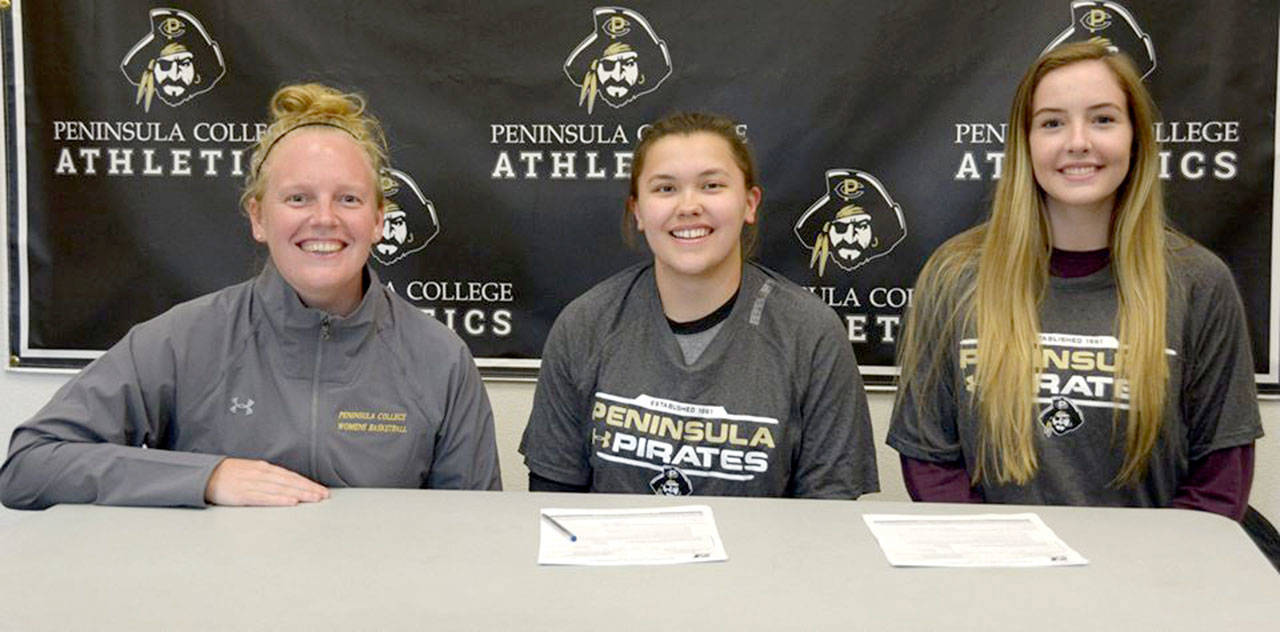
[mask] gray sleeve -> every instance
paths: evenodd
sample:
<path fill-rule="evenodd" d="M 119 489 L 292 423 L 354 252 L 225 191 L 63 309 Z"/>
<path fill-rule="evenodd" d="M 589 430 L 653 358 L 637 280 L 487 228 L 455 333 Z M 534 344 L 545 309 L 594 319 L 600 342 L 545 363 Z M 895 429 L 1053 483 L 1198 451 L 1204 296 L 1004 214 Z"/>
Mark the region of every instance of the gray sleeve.
<path fill-rule="evenodd" d="M 8 457 L 0 471 L 0 500 L 9 508 L 40 509 L 59 503 L 85 503 L 144 506 L 205 506 L 204 493 L 210 474 L 223 456 L 171 451 L 143 446 L 162 445 L 167 436 L 174 381 L 174 360 L 165 340 L 145 335 L 137 328 L 65 385 L 34 417 L 16 428 L 11 438 Z"/>
<path fill-rule="evenodd" d="M 1195 461 L 1216 450 L 1248 444 L 1263 435 L 1257 401 L 1252 357 L 1242 302 L 1228 270 L 1220 263 L 1221 271 L 1207 295 L 1198 297 L 1193 333 L 1194 338 L 1189 347 L 1190 357 L 1184 359 L 1188 375 L 1184 390 L 1184 415 L 1188 433 L 1189 457 Z"/>
<path fill-rule="evenodd" d="M 934 352 L 922 358 L 913 372 L 900 375 L 886 443 L 904 456 L 930 462 L 957 462 L 964 458 L 958 423 L 961 394 L 956 392 L 957 364 L 953 334 L 946 333 L 959 323 L 908 323 L 907 327 L 917 327 L 912 334 L 923 338 L 923 342 Z M 914 295 L 917 303 L 908 314 L 909 319 L 912 314 L 955 313 L 954 308 L 940 310 L 933 304 L 943 299 L 926 283 L 918 287 Z"/>
<path fill-rule="evenodd" d="M 833 312 L 828 326 L 823 326 L 809 358 L 808 383 L 804 388 L 801 409 L 804 421 L 800 447 L 789 486 L 789 496 L 816 498 L 856 498 L 862 494 L 879 491 L 878 478 L 869 412 L 863 383 L 851 346 Z"/>
<path fill-rule="evenodd" d="M 434 457 L 427 479 L 427 488 L 487 490 L 501 490 L 501 477 L 491 405 L 476 365 L 465 345 L 460 344 L 449 379 L 445 418 L 436 437 Z"/>
<path fill-rule="evenodd" d="M 563 313 L 555 322 L 544 347 L 532 410 L 519 448 L 530 471 L 549 480 L 570 485 L 588 485 L 591 480 L 591 467 L 589 461 L 589 442 L 584 425 L 587 421 L 580 412 L 584 410 L 590 395 L 574 379 L 574 368 L 591 361 L 586 350 L 575 353 L 571 348 L 571 337 L 585 338 L 587 333 L 571 325 L 569 314 Z"/>

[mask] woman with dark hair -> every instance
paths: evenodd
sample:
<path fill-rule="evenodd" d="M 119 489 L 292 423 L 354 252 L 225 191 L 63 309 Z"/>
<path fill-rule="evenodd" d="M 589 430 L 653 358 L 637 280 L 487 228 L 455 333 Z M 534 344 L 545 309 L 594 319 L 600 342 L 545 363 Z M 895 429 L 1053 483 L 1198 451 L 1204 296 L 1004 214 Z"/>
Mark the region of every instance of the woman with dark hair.
<path fill-rule="evenodd" d="M 718 116 L 693 113 L 669 115 L 648 128 L 636 148 L 623 226 L 643 235 L 653 259 L 623 270 L 573 301 L 558 317 L 545 346 L 533 409 L 521 444 L 533 490 L 848 498 L 879 490 L 867 406 L 852 348 L 835 313 L 810 293 L 747 259 L 762 195 L 751 154 L 732 121 Z"/>

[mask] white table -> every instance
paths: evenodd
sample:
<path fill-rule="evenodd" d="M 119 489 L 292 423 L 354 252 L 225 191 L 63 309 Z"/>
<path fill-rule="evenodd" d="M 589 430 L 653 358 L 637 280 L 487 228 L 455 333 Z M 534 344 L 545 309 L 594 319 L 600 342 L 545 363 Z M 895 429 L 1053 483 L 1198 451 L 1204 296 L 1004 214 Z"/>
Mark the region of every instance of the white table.
<path fill-rule="evenodd" d="M 640 496 L 386 490 L 337 490 L 327 502 L 290 508 L 216 508 L 197 510 L 60 506 L 0 522 L 0 630 L 393 629 L 715 630 L 744 629 L 941 630 L 1193 630 L 1197 632 L 1276 629 L 1280 622 L 1280 578 L 1235 522 L 1192 511 L 709 498 L 691 499 L 712 506 L 730 558 L 726 563 L 624 568 L 541 567 L 536 564 L 540 507 L 612 507 L 687 504 L 691 501 Z M 891 568 L 860 517 L 862 513 L 1023 512 L 1035 510 L 1060 537 L 1090 560 L 1089 566 L 1065 568 L 989 569 Z"/>

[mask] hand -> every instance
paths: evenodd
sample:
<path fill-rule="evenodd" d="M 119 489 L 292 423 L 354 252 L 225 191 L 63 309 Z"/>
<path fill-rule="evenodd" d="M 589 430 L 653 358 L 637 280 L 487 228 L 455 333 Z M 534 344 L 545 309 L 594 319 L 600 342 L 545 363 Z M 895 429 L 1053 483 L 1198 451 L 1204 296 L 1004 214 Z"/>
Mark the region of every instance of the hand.
<path fill-rule="evenodd" d="M 226 458 L 215 467 L 206 486 L 205 500 L 212 504 L 246 506 L 289 506 L 304 502 L 316 502 L 329 497 L 329 489 L 290 470 L 259 460 Z"/>

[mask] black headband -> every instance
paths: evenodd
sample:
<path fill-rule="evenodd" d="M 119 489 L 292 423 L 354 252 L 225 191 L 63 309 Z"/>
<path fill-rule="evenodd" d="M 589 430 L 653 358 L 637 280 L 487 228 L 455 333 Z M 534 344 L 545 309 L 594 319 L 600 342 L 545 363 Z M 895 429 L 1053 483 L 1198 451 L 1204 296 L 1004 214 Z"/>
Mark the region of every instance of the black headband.
<path fill-rule="evenodd" d="M 254 174 L 255 180 L 260 174 L 261 168 L 270 152 L 276 144 L 291 132 L 303 127 L 314 126 L 325 126 L 335 128 L 350 134 L 358 143 L 360 139 L 356 134 L 346 127 L 331 122 L 323 121 L 310 121 L 298 124 L 286 130 L 278 135 L 263 151 L 262 158 L 255 167 Z"/>

